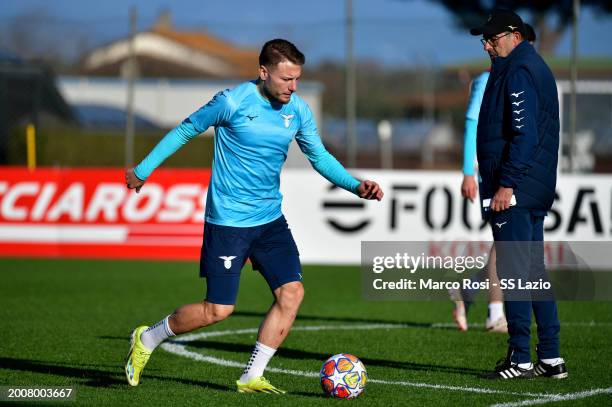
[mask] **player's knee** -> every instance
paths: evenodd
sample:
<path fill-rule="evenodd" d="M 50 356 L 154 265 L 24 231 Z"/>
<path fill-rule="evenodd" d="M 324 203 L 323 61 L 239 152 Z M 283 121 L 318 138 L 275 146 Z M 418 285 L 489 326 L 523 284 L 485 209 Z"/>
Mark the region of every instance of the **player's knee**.
<path fill-rule="evenodd" d="M 221 321 L 227 318 L 233 313 L 234 307 L 233 305 L 217 304 L 205 302 L 204 304 L 205 310 L 206 319 L 213 323 Z"/>
<path fill-rule="evenodd" d="M 302 302 L 304 295 L 304 288 L 301 282 L 292 282 L 284 285 L 280 288 L 279 293 L 277 297 L 277 301 L 282 308 L 290 310 L 297 310 Z"/>

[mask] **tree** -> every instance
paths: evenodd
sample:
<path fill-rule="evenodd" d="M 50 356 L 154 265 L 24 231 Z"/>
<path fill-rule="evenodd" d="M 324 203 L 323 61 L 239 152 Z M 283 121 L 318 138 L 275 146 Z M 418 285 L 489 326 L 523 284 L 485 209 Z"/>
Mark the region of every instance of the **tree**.
<path fill-rule="evenodd" d="M 519 13 L 525 11 L 531 13 L 531 21 L 525 21 L 531 23 L 538 36 L 538 48 L 542 54 L 552 54 L 565 29 L 571 24 L 573 13 L 573 0 L 567 0 L 438 0 L 429 0 L 441 4 L 457 17 L 459 25 L 466 29 L 482 24 L 491 10 L 495 8 L 504 8 L 513 10 Z M 581 6 L 591 7 L 600 12 L 612 13 L 612 0 L 581 0 Z"/>

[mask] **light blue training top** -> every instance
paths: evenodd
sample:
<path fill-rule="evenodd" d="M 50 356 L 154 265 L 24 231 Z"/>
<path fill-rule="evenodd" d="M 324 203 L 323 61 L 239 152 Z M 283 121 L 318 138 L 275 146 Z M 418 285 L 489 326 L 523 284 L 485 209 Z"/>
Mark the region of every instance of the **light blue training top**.
<path fill-rule="evenodd" d="M 490 71 L 485 71 L 474 79 L 472 82 L 466 117 L 464 137 L 464 150 L 463 171 L 464 175 L 474 175 L 474 171 L 476 154 L 476 139 L 478 119 L 481 106 L 487 82 L 490 75 Z"/>
<path fill-rule="evenodd" d="M 191 139 L 211 126 L 215 126 L 215 139 L 212 172 L 206 203 L 205 220 L 214 224 L 238 227 L 251 227 L 268 223 L 281 216 L 280 171 L 286 159 L 290 143 L 294 138 L 317 172 L 334 184 L 356 194 L 360 182 L 350 175 L 344 168 L 323 146 L 311 111 L 306 103 L 294 92 L 288 104 L 273 104 L 259 93 L 255 80 L 241 84 L 233 89 L 219 92 L 208 103 L 192 114 L 166 135 L 134 170 L 135 176 L 144 181 L 168 157 Z"/>

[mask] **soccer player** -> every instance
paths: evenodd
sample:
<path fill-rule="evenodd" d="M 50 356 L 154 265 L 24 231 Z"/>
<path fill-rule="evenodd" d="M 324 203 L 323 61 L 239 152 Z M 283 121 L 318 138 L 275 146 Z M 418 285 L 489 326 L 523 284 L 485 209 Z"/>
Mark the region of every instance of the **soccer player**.
<path fill-rule="evenodd" d="M 477 154 L 481 179 L 480 195 L 483 214 L 491 223 L 497 256 L 497 269 L 500 279 L 511 278 L 528 281 L 535 275 L 545 276 L 543 241 L 543 221 L 554 200 L 560 131 L 558 98 L 555 80 L 550 69 L 525 38 L 524 23 L 518 15 L 508 10 L 494 10 L 482 26 L 470 30 L 472 35 L 481 35 L 484 48 L 492 57 L 492 71 L 484 93 L 477 130 Z M 541 298 L 536 291 L 521 292 L 505 291 L 505 308 L 509 334 L 507 355 L 485 378 L 492 379 L 506 379 L 529 378 L 536 376 L 563 378 L 568 376 L 564 360 L 560 357 L 559 340 L 560 325 L 554 298 Z M 538 360 L 535 368 L 531 361 L 530 338 L 532 311 L 535 316 L 538 339 L 537 352 Z"/>
<path fill-rule="evenodd" d="M 490 68 L 479 75 L 472 81 L 465 123 L 464 140 L 463 181 L 461 187 L 462 196 L 472 202 L 476 199 L 477 186 L 475 178 L 476 138 L 476 133 L 480 108 L 485 89 L 490 73 Z M 496 268 L 496 257 L 495 246 L 492 246 L 487 266 L 472 279 L 480 281 L 489 278 L 491 285 L 489 292 L 488 314 L 485 323 L 485 328 L 488 332 L 507 333 L 507 323 L 503 308 L 503 294 L 499 284 Z M 451 299 L 456 303 L 453 312 L 453 318 L 459 330 L 464 331 L 468 330 L 468 322 L 467 317 L 469 309 L 474 300 L 475 292 L 469 290 L 451 291 Z M 526 40 L 533 45 L 536 40 L 536 35 L 532 26 L 525 22 Z M 492 59 L 496 55 L 490 55 Z"/>
<path fill-rule="evenodd" d="M 259 57 L 259 78 L 218 93 L 205 105 L 168 133 L 139 165 L 126 171 L 126 186 L 138 192 L 154 169 L 185 143 L 211 126 L 215 127 L 214 157 L 206 204 L 204 233 L 199 274 L 206 279 L 207 293 L 204 301 L 181 306 L 168 316 L 152 326 L 139 326 L 133 331 L 125 371 L 128 383 L 137 387 L 144 368 L 153 350 L 165 339 L 210 325 L 225 319 L 233 312 L 237 296 L 241 269 L 248 258 L 263 276 L 274 296 L 274 302 L 260 326 L 257 341 L 242 375 L 236 383 L 238 392 L 285 393 L 265 380 L 263 373 L 269 361 L 289 333 L 304 295 L 298 250 L 281 210 L 280 173 L 291 142 L 295 139 L 315 170 L 334 184 L 363 198 L 381 200 L 384 193 L 376 182 L 355 180 L 323 146 L 309 106 L 295 93 L 306 57 L 291 43 L 282 39 L 274 39 L 264 44 Z"/>

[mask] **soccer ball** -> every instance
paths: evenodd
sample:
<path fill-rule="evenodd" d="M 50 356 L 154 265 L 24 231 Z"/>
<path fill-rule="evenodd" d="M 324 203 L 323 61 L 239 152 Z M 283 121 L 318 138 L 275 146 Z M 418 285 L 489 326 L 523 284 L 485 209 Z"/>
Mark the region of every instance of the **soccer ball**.
<path fill-rule="evenodd" d="M 342 353 L 330 357 L 323 365 L 320 372 L 320 379 L 322 388 L 325 393 L 332 397 L 345 399 L 358 397 L 364 391 L 367 380 L 366 370 L 362 362 L 356 356 L 346 353 Z"/>

